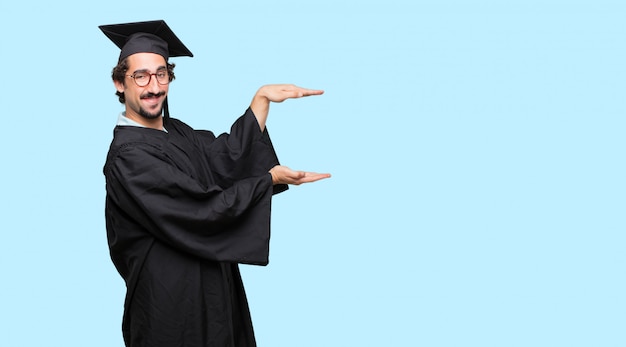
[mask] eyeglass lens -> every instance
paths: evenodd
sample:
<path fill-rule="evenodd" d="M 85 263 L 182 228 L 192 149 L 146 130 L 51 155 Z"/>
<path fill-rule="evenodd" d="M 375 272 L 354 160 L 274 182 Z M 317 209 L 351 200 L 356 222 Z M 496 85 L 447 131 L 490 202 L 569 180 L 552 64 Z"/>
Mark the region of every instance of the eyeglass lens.
<path fill-rule="evenodd" d="M 149 84 L 153 75 L 156 77 L 158 83 L 164 85 L 169 83 L 169 75 L 166 69 L 157 71 L 157 73 L 152 74 L 148 72 L 138 72 L 134 73 L 132 77 L 137 85 L 141 87 L 145 86 Z"/>

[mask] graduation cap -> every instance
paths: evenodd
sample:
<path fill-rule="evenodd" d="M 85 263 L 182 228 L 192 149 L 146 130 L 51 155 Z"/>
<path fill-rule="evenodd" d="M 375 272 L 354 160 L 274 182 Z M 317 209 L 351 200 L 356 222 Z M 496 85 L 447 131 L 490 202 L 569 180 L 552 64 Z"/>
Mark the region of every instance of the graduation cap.
<path fill-rule="evenodd" d="M 167 63 L 169 57 L 186 56 L 193 57 L 192 53 L 171 30 L 164 20 L 157 20 L 155 21 L 148 21 L 106 25 L 99 26 L 103 33 L 121 49 L 120 55 L 118 61 L 119 62 L 131 55 L 137 53 L 155 53 L 163 56 Z M 166 97 L 163 107 L 165 120 L 169 119 L 169 109 Z"/>
<path fill-rule="evenodd" d="M 192 53 L 180 40 L 163 20 L 157 20 L 155 21 L 148 21 L 106 25 L 99 26 L 103 33 L 121 49 L 119 61 L 135 53 L 155 53 L 164 57 L 167 62 L 169 57 L 184 56 L 194 57 Z"/>

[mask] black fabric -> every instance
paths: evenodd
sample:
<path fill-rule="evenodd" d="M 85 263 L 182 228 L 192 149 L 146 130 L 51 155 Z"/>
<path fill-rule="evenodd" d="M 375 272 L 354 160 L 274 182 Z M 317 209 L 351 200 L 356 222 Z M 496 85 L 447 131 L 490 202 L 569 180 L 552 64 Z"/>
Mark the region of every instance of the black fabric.
<path fill-rule="evenodd" d="M 108 241 L 112 260 L 127 286 L 123 324 L 124 339 L 127 346 L 183 346 L 188 347 L 203 346 L 256 346 L 247 302 L 237 263 L 267 265 L 269 252 L 271 196 L 287 189 L 286 185 L 273 186 L 269 171 L 278 161 L 267 131 L 261 132 L 255 117 L 249 108 L 233 125 L 229 134 L 223 134 L 216 138 L 211 132 L 194 130 L 176 118 L 165 121 L 166 132 L 153 129 L 128 126 L 117 126 L 104 168 L 107 194 L 105 211 Z"/>

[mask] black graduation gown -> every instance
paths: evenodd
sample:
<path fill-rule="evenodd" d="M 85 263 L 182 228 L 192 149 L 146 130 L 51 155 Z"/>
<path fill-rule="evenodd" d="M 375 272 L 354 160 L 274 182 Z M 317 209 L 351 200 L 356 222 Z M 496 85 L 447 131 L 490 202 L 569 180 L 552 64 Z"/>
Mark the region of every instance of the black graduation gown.
<path fill-rule="evenodd" d="M 233 125 L 229 134 L 223 134 L 216 138 L 211 132 L 194 130 L 179 120 L 167 119 L 165 123 L 166 132 L 153 129 L 128 126 L 116 126 L 104 169 L 107 191 L 105 212 L 108 243 L 112 260 L 127 286 L 122 328 L 126 345 L 158 347 L 256 346 L 247 302 L 237 263 L 267 265 L 269 251 L 271 195 L 287 189 L 287 185 L 273 186 L 269 171 L 278 161 L 267 131 L 261 132 L 253 112 L 249 109 Z"/>

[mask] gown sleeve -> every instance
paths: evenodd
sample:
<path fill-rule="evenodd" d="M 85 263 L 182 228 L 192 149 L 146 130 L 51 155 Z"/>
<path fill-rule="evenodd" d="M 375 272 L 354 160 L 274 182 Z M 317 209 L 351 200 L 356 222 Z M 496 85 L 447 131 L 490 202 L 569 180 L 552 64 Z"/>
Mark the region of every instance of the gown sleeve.
<path fill-rule="evenodd" d="M 239 180 L 224 189 L 217 185 L 204 186 L 182 171 L 159 150 L 148 144 L 137 144 L 120 150 L 107 168 L 106 175 L 109 208 L 116 208 L 118 213 L 108 213 L 108 223 L 116 235 L 111 235 L 113 250 L 116 242 L 124 249 L 134 239 L 145 237 L 146 231 L 162 242 L 187 253 L 210 260 L 264 265 L 268 263 L 270 227 L 270 214 L 272 187 L 271 175 L 267 173 Z"/>
<path fill-rule="evenodd" d="M 263 175 L 276 165 L 280 164 L 266 127 L 262 132 L 252 111 L 249 107 L 244 114 L 234 122 L 228 134 L 222 134 L 216 138 L 210 131 L 196 131 L 201 140 L 201 144 L 210 164 L 213 177 L 220 186 L 229 186 L 237 181 L 252 176 Z M 288 184 L 273 185 L 273 194 L 277 194 L 288 189 Z"/>

